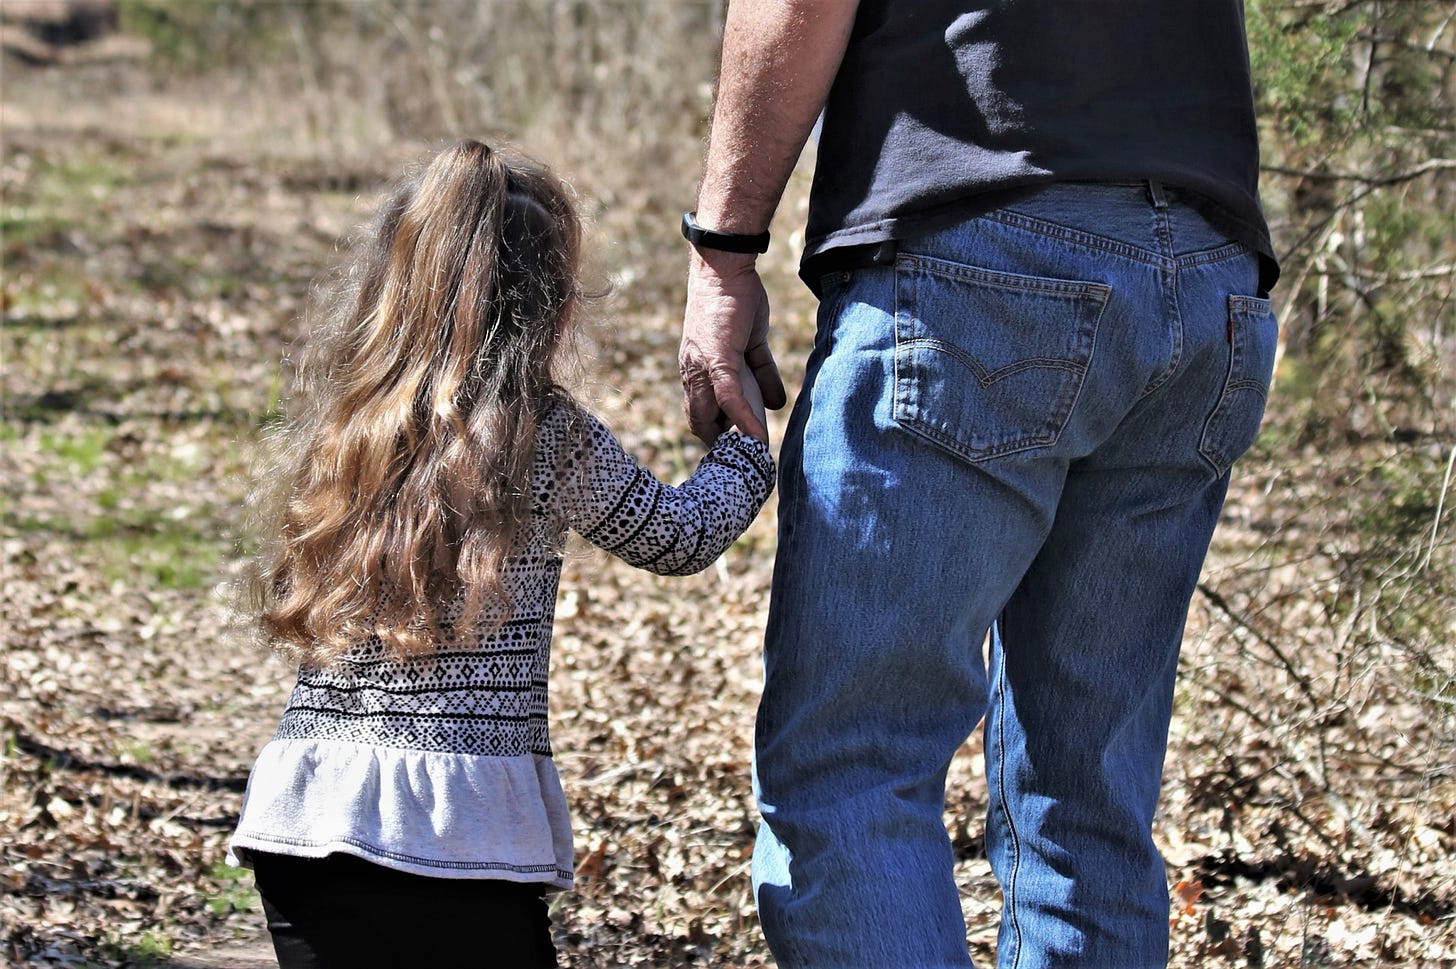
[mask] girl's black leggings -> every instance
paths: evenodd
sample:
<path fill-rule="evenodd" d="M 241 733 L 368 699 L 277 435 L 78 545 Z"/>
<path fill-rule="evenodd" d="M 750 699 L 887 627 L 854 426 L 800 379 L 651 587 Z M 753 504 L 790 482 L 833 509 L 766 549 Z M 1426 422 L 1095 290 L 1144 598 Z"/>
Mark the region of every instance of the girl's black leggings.
<path fill-rule="evenodd" d="M 417 967 L 472 967 L 476 969 L 544 969 L 557 966 L 543 884 L 496 880 L 435 878 L 392 870 L 348 855 L 333 854 L 319 860 L 253 852 L 250 856 L 280 969 L 413 969 Z"/>

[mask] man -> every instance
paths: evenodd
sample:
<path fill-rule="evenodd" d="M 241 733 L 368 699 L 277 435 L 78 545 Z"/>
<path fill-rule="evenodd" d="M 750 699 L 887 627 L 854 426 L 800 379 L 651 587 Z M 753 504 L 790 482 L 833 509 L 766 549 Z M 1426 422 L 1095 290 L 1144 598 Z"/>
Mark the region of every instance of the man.
<path fill-rule="evenodd" d="M 1240 0 L 735 0 L 728 10 L 713 127 L 698 204 L 683 231 L 694 242 L 680 361 L 690 423 L 706 441 L 728 422 L 757 428 L 739 373 L 775 408 L 786 398 L 768 343 L 768 303 L 753 264 L 798 152 L 823 111 L 802 275 L 822 298 L 818 334 L 782 447 L 779 546 L 765 648 L 766 682 L 756 733 L 756 787 L 763 819 L 753 864 L 763 929 L 781 967 L 963 967 L 970 964 L 943 811 L 945 773 L 956 748 L 984 720 L 988 786 L 987 851 L 1005 897 L 997 951 L 1000 966 L 1134 969 L 1166 965 L 1168 903 L 1164 867 L 1151 839 L 1182 627 L 1234 461 L 1255 438 L 1272 369 L 1276 327 L 1265 292 L 1277 273 L 1257 197 L 1257 146 Z"/>

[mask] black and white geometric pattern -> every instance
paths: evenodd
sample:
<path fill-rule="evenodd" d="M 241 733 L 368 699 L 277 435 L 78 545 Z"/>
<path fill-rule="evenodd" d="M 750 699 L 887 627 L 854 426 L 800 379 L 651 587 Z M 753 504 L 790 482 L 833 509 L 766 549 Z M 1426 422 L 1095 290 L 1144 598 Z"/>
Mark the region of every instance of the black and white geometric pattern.
<path fill-rule="evenodd" d="M 750 524 L 774 486 L 774 464 L 765 444 L 732 431 L 722 434 L 690 478 L 680 486 L 666 486 L 637 464 L 599 420 L 572 404 L 558 402 L 542 422 L 532 482 L 534 498 L 532 520 L 502 574 L 511 607 L 508 619 L 490 634 L 454 635 L 429 655 L 401 661 L 392 657 L 377 637 L 360 644 L 327 669 L 302 668 L 275 740 L 338 740 L 403 749 L 501 757 L 551 753 L 547 721 L 547 691 L 552 622 L 561 568 L 560 552 L 568 529 L 633 565 L 662 574 L 690 574 L 707 568 Z"/>

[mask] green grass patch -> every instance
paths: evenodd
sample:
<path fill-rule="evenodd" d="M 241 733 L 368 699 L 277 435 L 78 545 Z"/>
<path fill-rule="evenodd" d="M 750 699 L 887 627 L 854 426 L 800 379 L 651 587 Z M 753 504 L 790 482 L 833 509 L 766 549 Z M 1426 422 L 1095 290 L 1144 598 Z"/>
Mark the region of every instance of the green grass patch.
<path fill-rule="evenodd" d="M 134 173 L 130 166 L 122 164 L 118 158 L 100 154 L 70 154 L 54 160 L 36 159 L 34 173 L 41 190 L 39 196 L 42 201 L 65 202 L 84 207 L 89 211 L 94 203 L 108 196 L 112 190 L 134 179 Z"/>
<path fill-rule="evenodd" d="M 218 888 L 206 896 L 206 907 L 214 916 L 224 917 L 233 913 L 255 912 L 261 905 L 260 897 L 253 887 L 251 874 L 247 870 L 229 865 L 224 862 L 215 862 L 208 875 Z"/>
<path fill-rule="evenodd" d="M 155 752 L 148 742 L 139 740 L 130 740 L 117 744 L 116 755 L 121 762 L 139 765 L 144 765 L 154 762 L 156 758 Z"/>
<path fill-rule="evenodd" d="M 85 556 L 106 580 L 166 589 L 192 589 L 209 585 L 216 577 L 224 557 L 231 549 L 229 541 L 189 518 L 175 518 L 170 511 L 129 509 L 65 521 L 31 515 L 14 517 L 7 522 L 9 530 L 17 534 L 49 536 L 83 547 Z"/>
<path fill-rule="evenodd" d="M 88 277 L 84 265 L 78 260 L 48 258 L 34 261 L 22 270 L 10 265 L 9 236 L 5 238 L 7 270 L 7 278 L 4 283 L 4 301 L 7 307 L 3 317 L 5 329 L 12 332 L 55 329 L 58 323 L 75 321 L 86 302 Z"/>
<path fill-rule="evenodd" d="M 0 251 L 8 263 L 31 250 L 58 250 L 63 246 L 65 232 L 96 223 L 97 206 L 110 200 L 118 188 L 135 178 L 131 166 L 114 157 L 93 152 L 52 158 L 36 155 L 30 156 L 24 179 L 5 187 L 3 208 L 0 212 Z"/>
<path fill-rule="evenodd" d="M 125 938 L 118 934 L 109 934 L 102 947 L 107 958 L 126 966 L 147 969 L 161 966 L 174 950 L 174 941 L 159 929 L 148 929 L 135 938 Z"/>
<path fill-rule="evenodd" d="M 107 456 L 107 447 L 115 433 L 109 426 L 86 426 L 69 432 L 57 430 L 42 431 L 38 436 L 40 450 L 65 465 L 67 469 L 86 474 L 101 466 Z"/>
<path fill-rule="evenodd" d="M 135 176 L 132 167 L 119 158 L 93 151 L 89 153 L 71 153 L 61 157 L 30 156 L 26 178 L 16 186 L 7 188 L 6 218 L 18 225 L 45 223 L 60 227 L 75 225 L 83 215 L 87 221 L 94 219 L 96 203 L 106 201 L 117 188 L 133 180 Z"/>
<path fill-rule="evenodd" d="M 0 215 L 0 240 L 4 240 L 1 250 L 8 260 L 22 250 L 33 248 L 52 248 L 58 243 L 62 232 L 73 224 L 51 212 L 40 208 L 8 204 Z"/>
<path fill-rule="evenodd" d="M 171 529 L 157 534 L 120 536 L 102 544 L 102 573 L 114 581 L 135 580 L 139 574 L 158 587 L 170 589 L 192 589 L 209 585 L 217 577 L 227 543 L 200 538 L 194 533 Z"/>
<path fill-rule="evenodd" d="M 168 70 L 200 74 L 216 67 L 244 63 L 269 63 L 293 51 L 288 18 L 319 31 L 331 17 L 342 25 L 351 4 L 336 0 L 292 0 L 288 3 L 238 3 L 231 0 L 120 0 L 118 6 L 124 31 L 145 37 L 151 43 L 152 59 L 158 67 Z"/>
<path fill-rule="evenodd" d="M 274 368 L 271 373 L 267 393 L 267 402 L 263 412 L 254 423 L 255 429 L 266 435 L 281 426 L 285 419 L 282 408 L 283 384 L 283 376 L 280 369 Z"/>

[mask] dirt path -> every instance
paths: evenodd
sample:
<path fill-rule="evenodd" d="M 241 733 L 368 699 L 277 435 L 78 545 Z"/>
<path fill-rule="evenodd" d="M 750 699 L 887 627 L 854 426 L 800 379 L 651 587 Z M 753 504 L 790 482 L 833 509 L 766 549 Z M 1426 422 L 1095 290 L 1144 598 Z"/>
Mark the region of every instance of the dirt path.
<path fill-rule="evenodd" d="M 264 935 L 252 940 L 239 940 L 230 944 L 220 944 L 205 952 L 185 957 L 169 957 L 156 962 L 157 969 L 276 969 L 277 964 L 271 944 Z"/>

